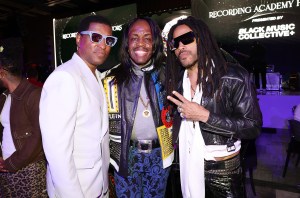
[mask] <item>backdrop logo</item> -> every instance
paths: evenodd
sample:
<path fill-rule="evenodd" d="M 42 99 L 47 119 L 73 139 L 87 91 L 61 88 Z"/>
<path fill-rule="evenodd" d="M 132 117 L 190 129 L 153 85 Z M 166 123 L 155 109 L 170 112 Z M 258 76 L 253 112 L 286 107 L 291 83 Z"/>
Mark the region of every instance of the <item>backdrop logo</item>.
<path fill-rule="evenodd" d="M 115 25 L 117 26 L 112 26 L 112 30 L 115 31 L 122 31 L 122 25 Z"/>
<path fill-rule="evenodd" d="M 67 33 L 62 35 L 62 37 L 63 39 L 76 38 L 77 32 L 73 32 L 75 33 Z"/>
<path fill-rule="evenodd" d="M 273 25 L 265 26 L 246 28 L 240 28 L 238 34 L 238 39 L 241 40 L 257 39 L 268 38 L 284 37 L 288 37 L 293 35 L 295 34 L 294 30 L 295 28 L 295 24 L 293 23 L 289 23 L 291 24 L 287 24 Z"/>
<path fill-rule="evenodd" d="M 67 33 L 62 35 L 62 39 L 65 39 L 76 38 L 77 32 L 72 32 L 74 33 Z M 122 31 L 122 25 L 115 25 L 117 26 L 112 26 L 112 30 L 115 31 Z"/>
<path fill-rule="evenodd" d="M 243 7 L 227 9 L 214 11 L 209 12 L 209 18 L 216 18 L 220 17 L 233 16 L 247 14 L 252 13 L 250 12 L 257 13 L 268 12 L 272 12 L 276 11 L 290 8 L 295 7 L 299 7 L 300 5 L 300 0 L 288 0 L 290 1 L 285 1 L 270 3 L 257 5 L 253 7 L 247 6 L 249 7 Z"/>

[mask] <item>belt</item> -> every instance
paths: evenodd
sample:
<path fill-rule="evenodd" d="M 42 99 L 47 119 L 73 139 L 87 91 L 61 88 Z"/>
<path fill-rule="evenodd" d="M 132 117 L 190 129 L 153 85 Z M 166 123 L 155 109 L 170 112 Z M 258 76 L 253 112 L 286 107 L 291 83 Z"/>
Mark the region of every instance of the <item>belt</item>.
<path fill-rule="evenodd" d="M 222 157 L 214 157 L 215 159 L 215 161 L 222 161 L 233 158 L 234 157 L 238 155 L 239 153 L 239 151 L 236 152 L 230 155 Z"/>
<path fill-rule="evenodd" d="M 239 152 L 238 154 L 231 158 L 226 160 L 220 161 L 209 160 L 205 160 L 204 165 L 205 173 L 214 174 L 219 174 L 219 175 L 232 173 L 233 174 L 238 173 L 241 171 L 240 162 L 240 157 Z"/>
<path fill-rule="evenodd" d="M 137 148 L 139 153 L 151 153 L 152 149 L 157 148 L 161 147 L 160 146 L 158 139 L 153 139 L 155 140 L 130 140 L 130 146 L 135 147 L 133 148 Z"/>

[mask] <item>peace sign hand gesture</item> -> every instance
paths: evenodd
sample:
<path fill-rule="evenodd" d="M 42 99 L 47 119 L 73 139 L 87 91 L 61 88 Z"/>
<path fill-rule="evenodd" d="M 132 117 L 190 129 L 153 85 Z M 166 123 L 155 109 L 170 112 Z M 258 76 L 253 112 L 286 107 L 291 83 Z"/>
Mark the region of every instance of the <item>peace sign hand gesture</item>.
<path fill-rule="evenodd" d="M 210 112 L 202 106 L 198 104 L 195 102 L 191 102 L 188 100 L 183 96 L 177 92 L 175 91 L 171 92 L 179 99 L 175 99 L 175 98 L 171 96 L 167 96 L 167 99 L 171 101 L 175 104 L 176 104 L 181 117 L 184 119 L 195 121 L 207 122 Z"/>

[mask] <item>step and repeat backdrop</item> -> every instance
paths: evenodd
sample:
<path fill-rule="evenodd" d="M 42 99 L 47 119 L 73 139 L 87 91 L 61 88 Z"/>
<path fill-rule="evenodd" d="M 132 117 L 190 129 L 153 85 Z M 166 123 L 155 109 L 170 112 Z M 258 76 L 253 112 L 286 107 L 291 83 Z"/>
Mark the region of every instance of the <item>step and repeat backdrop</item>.
<path fill-rule="evenodd" d="M 275 70 L 281 69 L 283 71 L 300 70 L 300 57 L 298 54 L 300 43 L 300 0 L 289 0 L 285 1 L 273 0 L 269 1 L 263 0 L 211 0 L 203 2 L 201 7 L 205 7 L 205 12 L 199 13 L 197 8 L 195 11 L 192 3 L 192 13 L 201 17 L 204 18 L 217 38 L 221 46 L 242 59 L 246 59 L 252 54 L 250 54 L 253 47 L 258 44 L 265 50 L 267 63 L 275 66 Z"/>
<path fill-rule="evenodd" d="M 264 58 L 268 65 L 272 66 L 276 72 L 295 71 L 300 71 L 300 57 L 298 53 L 300 44 L 300 0 L 289 0 L 285 1 L 273 0 L 269 1 L 263 0 L 191 0 L 191 8 L 169 10 L 158 15 L 151 15 L 159 24 L 166 35 L 164 26 L 175 18 L 192 15 L 196 17 L 201 18 L 206 22 L 216 37 L 221 47 L 231 54 L 240 61 L 242 65 L 245 65 L 251 54 L 255 53 Z M 69 59 L 76 50 L 75 38 L 77 25 L 82 18 L 89 14 L 60 19 L 53 19 L 55 52 L 55 65 L 57 66 Z M 118 49 L 121 42 L 122 26 L 137 15 L 137 8 L 136 4 L 132 4 L 106 10 L 96 11 L 93 14 L 99 14 L 107 17 L 113 23 L 113 34 L 119 38 L 117 45 L 112 48 L 111 54 L 107 61 L 100 68 L 104 70 L 110 68 L 118 63 Z M 254 47 L 259 51 L 253 53 Z"/>

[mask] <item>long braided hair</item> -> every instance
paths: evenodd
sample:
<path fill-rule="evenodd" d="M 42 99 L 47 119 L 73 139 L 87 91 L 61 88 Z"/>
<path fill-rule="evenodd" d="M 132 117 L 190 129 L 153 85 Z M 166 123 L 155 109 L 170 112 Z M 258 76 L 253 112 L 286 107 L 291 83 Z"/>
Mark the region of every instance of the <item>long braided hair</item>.
<path fill-rule="evenodd" d="M 198 85 L 202 84 L 203 97 L 212 97 L 220 85 L 220 80 L 226 71 L 226 62 L 220 50 L 214 37 L 210 31 L 207 25 L 201 20 L 191 16 L 184 19 L 178 21 L 170 30 L 168 36 L 168 41 L 172 41 L 174 31 L 177 27 L 181 25 L 185 25 L 192 29 L 195 35 L 196 39 L 197 46 L 198 66 Z M 168 47 L 167 52 L 166 77 L 167 94 L 172 95 L 172 90 L 178 90 L 178 84 L 182 79 L 184 68 L 179 61 L 176 56 L 174 51 L 171 51 Z"/>

